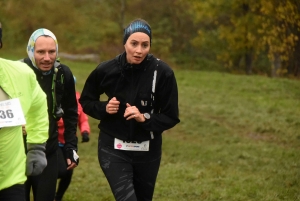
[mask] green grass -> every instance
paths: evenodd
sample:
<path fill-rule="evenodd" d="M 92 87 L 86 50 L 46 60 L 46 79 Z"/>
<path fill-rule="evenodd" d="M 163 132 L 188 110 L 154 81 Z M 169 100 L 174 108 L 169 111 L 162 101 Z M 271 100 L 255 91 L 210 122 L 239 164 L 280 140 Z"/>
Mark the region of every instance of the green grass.
<path fill-rule="evenodd" d="M 284 79 L 271 79 L 266 77 L 237 75 L 209 72 L 175 70 L 179 89 L 180 124 L 163 134 L 163 155 L 153 200 L 166 201 L 220 201 L 277 201 L 281 200 L 292 201 L 300 200 L 300 155 L 300 98 L 299 81 Z M 75 170 L 72 183 L 64 197 L 64 201 L 109 201 L 114 200 L 108 184 L 100 168 L 97 157 L 97 140 L 99 131 L 97 127 L 98 122 L 90 117 L 91 130 L 91 141 L 87 143 L 79 143 L 80 164 Z M 81 91 L 86 78 L 97 64 L 65 61 L 71 68 L 77 79 L 77 90 Z"/>

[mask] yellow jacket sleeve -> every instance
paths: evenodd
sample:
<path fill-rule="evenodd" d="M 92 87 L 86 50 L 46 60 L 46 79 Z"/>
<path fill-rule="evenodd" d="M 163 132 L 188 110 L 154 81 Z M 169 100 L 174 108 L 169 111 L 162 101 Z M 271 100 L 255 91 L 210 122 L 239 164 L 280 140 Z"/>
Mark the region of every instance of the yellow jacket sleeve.
<path fill-rule="evenodd" d="M 27 143 L 45 143 L 48 138 L 48 133 L 49 123 L 47 109 L 47 103 L 46 96 L 42 89 L 40 87 L 35 77 L 35 73 L 33 73 L 29 75 L 32 77 L 30 81 L 31 85 L 31 93 L 32 95 L 31 100 L 31 104 L 28 111 L 26 115 L 26 121 Z M 25 67 L 29 69 L 27 66 Z"/>

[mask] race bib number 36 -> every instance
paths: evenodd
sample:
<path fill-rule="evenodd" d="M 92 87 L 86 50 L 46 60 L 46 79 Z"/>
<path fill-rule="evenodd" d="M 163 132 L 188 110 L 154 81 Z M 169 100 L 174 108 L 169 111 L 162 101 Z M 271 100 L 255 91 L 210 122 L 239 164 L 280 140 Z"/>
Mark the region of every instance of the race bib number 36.
<path fill-rule="evenodd" d="M 11 99 L 3 101 L 0 101 L 0 128 L 4 127 L 8 127 L 22 125 L 26 124 L 26 122 L 24 116 L 19 99 L 17 98 L 13 99 Z"/>
<path fill-rule="evenodd" d="M 114 143 L 114 147 L 115 149 L 131 151 L 149 151 L 149 143 L 151 142 L 147 141 L 138 142 L 136 141 L 125 141 L 115 138 Z"/>

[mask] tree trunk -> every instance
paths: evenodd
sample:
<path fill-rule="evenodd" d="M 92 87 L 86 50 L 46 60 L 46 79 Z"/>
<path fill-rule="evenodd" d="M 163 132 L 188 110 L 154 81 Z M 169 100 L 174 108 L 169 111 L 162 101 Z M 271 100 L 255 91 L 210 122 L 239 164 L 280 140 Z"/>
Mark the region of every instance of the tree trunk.
<path fill-rule="evenodd" d="M 247 75 L 251 75 L 252 73 L 252 52 L 250 48 L 248 37 L 248 25 L 246 22 L 245 29 L 245 36 L 244 34 L 245 40 L 245 46 L 246 44 L 245 53 L 245 70 Z M 245 3 L 242 4 L 244 15 L 246 16 L 248 14 L 249 10 L 249 4 Z M 249 21 L 248 23 L 250 23 Z"/>
<path fill-rule="evenodd" d="M 278 53 L 274 53 L 274 57 L 273 62 L 271 74 L 272 77 L 277 77 L 278 75 L 277 71 L 278 73 L 278 71 L 281 67 L 281 63 L 280 54 Z"/>
<path fill-rule="evenodd" d="M 125 13 L 125 8 L 126 0 L 120 0 L 121 2 L 120 18 L 120 25 L 122 31 L 125 27 L 124 23 Z"/>
<path fill-rule="evenodd" d="M 245 67 L 246 73 L 247 75 L 251 75 L 252 73 L 252 53 L 249 51 L 247 51 L 245 55 Z"/>
<path fill-rule="evenodd" d="M 294 70 L 294 75 L 295 77 L 299 77 L 300 75 L 300 55 L 299 57 L 300 53 L 300 42 L 298 39 L 296 46 L 295 45 L 295 50 L 293 54 L 293 61 L 290 62 L 290 66 L 291 64 Z M 300 35 L 300 33 L 298 36 L 299 39 Z"/>

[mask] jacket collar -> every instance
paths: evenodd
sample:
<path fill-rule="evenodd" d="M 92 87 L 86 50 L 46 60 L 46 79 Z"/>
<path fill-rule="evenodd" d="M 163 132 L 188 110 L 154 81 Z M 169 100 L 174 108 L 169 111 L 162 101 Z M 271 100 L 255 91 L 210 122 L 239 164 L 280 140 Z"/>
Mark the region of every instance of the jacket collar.
<path fill-rule="evenodd" d="M 122 69 L 123 70 L 127 70 L 131 69 L 135 70 L 144 69 L 146 68 L 148 63 L 149 63 L 149 61 L 153 56 L 150 54 L 147 55 L 143 61 L 139 64 L 131 64 L 127 62 L 126 57 L 126 52 L 124 52 L 120 55 L 119 56 L 118 61 Z"/>

